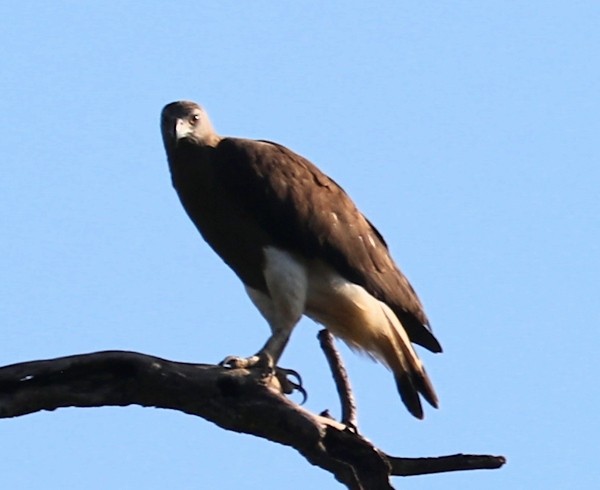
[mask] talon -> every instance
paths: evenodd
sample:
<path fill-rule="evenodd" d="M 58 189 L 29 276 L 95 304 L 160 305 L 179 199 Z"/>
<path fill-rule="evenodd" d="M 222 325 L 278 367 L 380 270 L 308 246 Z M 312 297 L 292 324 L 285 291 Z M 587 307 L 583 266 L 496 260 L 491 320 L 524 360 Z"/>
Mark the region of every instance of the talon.
<path fill-rule="evenodd" d="M 277 368 L 279 369 L 285 373 L 286 377 L 289 376 L 296 378 L 297 385 L 295 383 L 295 386 L 300 386 L 301 387 L 303 383 L 301 375 L 296 371 L 292 369 Z M 292 383 L 291 380 L 290 383 Z"/>
<path fill-rule="evenodd" d="M 265 378 L 275 376 L 279 382 L 282 392 L 286 394 L 291 394 L 295 391 L 300 392 L 303 398 L 300 404 L 304 404 L 308 397 L 307 392 L 303 387 L 303 383 L 301 375 L 296 370 L 281 368 L 275 366 L 273 359 L 269 354 L 265 352 L 246 358 L 235 356 L 228 356 L 219 363 L 219 366 L 226 367 L 233 369 L 262 369 L 262 374 Z M 291 376 L 294 380 L 287 378 Z"/>
<path fill-rule="evenodd" d="M 302 385 L 302 379 L 299 373 L 294 370 L 275 367 L 274 374 L 277 378 L 282 388 L 283 393 L 288 394 L 292 394 L 295 390 L 301 393 L 303 398 L 299 405 L 301 405 L 305 403 L 308 397 L 307 392 Z M 297 383 L 289 379 L 288 376 L 296 377 Z"/>

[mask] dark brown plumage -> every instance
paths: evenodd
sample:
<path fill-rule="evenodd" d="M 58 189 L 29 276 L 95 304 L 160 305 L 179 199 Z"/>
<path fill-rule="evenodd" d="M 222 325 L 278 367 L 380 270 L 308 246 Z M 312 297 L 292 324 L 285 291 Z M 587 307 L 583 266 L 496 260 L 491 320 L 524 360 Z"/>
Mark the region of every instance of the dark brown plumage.
<path fill-rule="evenodd" d="M 400 394 L 412 414 L 423 417 L 418 392 L 436 407 L 437 398 L 423 367 L 410 343 L 414 342 L 434 352 L 441 352 L 441 346 L 431 332 L 423 307 L 411 285 L 395 264 L 381 234 L 358 210 L 344 190 L 309 161 L 277 143 L 236 138 L 221 138 L 215 133 L 205 112 L 193 102 L 177 102 L 165 106 L 162 115 L 162 132 L 174 186 L 186 211 L 206 241 L 234 271 L 245 285 L 250 296 L 270 324 L 273 334 L 256 359 L 266 356 L 277 363 L 292 329 L 303 313 L 324 325 L 355 348 L 362 350 L 383 361 L 394 373 Z"/>

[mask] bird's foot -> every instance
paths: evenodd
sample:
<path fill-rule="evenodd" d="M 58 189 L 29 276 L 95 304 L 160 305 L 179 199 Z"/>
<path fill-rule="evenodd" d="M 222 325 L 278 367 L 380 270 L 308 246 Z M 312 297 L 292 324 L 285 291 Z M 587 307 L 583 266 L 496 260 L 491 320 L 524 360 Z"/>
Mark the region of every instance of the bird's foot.
<path fill-rule="evenodd" d="M 257 355 L 246 358 L 235 356 L 228 356 L 218 364 L 223 367 L 227 367 L 235 369 L 248 369 L 262 367 L 272 369 L 272 360 L 263 358 Z"/>
<path fill-rule="evenodd" d="M 296 390 L 302 394 L 303 399 L 301 405 L 307 400 L 307 393 L 302 384 L 302 379 L 300 375 L 297 371 L 276 366 L 271 356 L 265 353 L 259 353 L 259 354 L 246 358 L 235 356 L 228 356 L 218 364 L 221 366 L 228 367 L 235 369 L 262 369 L 262 375 L 266 378 L 275 377 L 279 383 L 284 394 L 291 394 Z"/>

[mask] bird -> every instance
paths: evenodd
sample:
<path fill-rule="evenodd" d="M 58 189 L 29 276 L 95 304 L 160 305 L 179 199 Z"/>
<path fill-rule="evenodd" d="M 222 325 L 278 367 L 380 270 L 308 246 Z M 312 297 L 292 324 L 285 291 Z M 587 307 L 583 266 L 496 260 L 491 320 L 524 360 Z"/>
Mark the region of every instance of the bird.
<path fill-rule="evenodd" d="M 355 350 L 379 361 L 391 370 L 401 399 L 410 413 L 421 420 L 424 416 L 421 397 L 434 407 L 438 408 L 438 398 L 424 367 L 413 346 L 413 342 L 435 353 L 442 352 L 442 347 L 432 332 L 421 302 L 410 283 L 395 263 L 383 236 L 359 210 L 346 192 L 334 181 L 308 160 L 284 146 L 270 141 L 221 136 L 215 130 L 205 109 L 195 102 L 183 100 L 166 104 L 161 113 L 161 131 L 173 186 L 187 214 L 207 243 L 241 280 L 250 299 L 270 326 L 271 334 L 262 348 L 254 355 L 247 358 L 229 356 L 226 361 L 230 367 L 276 366 L 297 323 L 305 316 L 320 324 Z"/>

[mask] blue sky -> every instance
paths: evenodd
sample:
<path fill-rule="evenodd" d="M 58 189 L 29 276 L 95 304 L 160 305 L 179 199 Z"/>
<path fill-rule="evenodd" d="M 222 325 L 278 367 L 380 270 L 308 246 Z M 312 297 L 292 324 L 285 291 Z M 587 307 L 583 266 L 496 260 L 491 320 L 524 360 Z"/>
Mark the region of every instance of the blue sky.
<path fill-rule="evenodd" d="M 387 370 L 343 349 L 357 397 L 361 430 L 383 450 L 393 455 L 432 456 L 460 452 L 505 454 L 509 464 L 500 471 L 459 473 L 394 480 L 400 489 L 471 489 L 592 488 L 600 479 L 596 457 L 600 427 L 598 415 L 600 248 L 599 46 L 600 5 L 596 2 L 252 2 L 96 2 L 38 2 L 0 5 L 1 87 L 0 150 L 4 160 L 0 188 L 0 364 L 110 349 L 134 350 L 181 361 L 216 362 L 229 354 L 252 355 L 265 340 L 269 329 L 247 299 L 237 279 L 205 245 L 185 215 L 171 187 L 158 127 L 162 105 L 184 97 L 204 104 L 221 134 L 276 140 L 307 157 L 342 184 L 387 239 L 394 256 L 419 293 L 446 353 L 420 352 L 440 396 L 441 410 L 429 409 L 423 423 L 411 418 L 401 405 Z M 203 420 L 170 411 L 130 408 L 65 409 L 0 422 L 2 487 L 11 489 L 200 488 L 339 488 L 329 474 L 310 466 L 292 450 L 247 436 L 225 432 Z M 335 392 L 315 337 L 319 327 L 304 319 L 295 332 L 281 363 L 302 372 L 309 394 L 308 409 L 339 411 Z"/>

